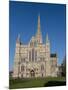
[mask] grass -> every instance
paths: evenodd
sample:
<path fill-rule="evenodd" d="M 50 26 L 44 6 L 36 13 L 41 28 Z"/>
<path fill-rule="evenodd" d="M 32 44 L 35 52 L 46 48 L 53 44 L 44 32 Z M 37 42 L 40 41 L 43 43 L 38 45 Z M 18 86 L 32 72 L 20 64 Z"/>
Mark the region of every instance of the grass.
<path fill-rule="evenodd" d="M 66 82 L 65 77 L 49 77 L 45 78 L 36 78 L 22 79 L 14 79 L 10 78 L 9 81 L 9 88 L 11 89 L 22 88 L 26 88 L 39 87 L 53 86 L 61 86 L 66 85 Z"/>

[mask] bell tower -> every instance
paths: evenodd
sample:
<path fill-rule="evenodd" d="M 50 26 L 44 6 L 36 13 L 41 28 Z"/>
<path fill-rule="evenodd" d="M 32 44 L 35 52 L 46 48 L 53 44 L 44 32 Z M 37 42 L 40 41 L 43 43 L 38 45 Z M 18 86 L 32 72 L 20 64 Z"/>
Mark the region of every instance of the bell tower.
<path fill-rule="evenodd" d="M 46 76 L 50 76 L 51 74 L 51 69 L 50 62 L 51 64 L 50 59 L 50 41 L 48 37 L 48 33 L 46 36 L 46 46 L 45 51 L 46 49 L 46 55 L 45 53 L 46 57 L 46 64 L 47 62 L 46 67 L 47 67 L 46 72 Z"/>
<path fill-rule="evenodd" d="M 18 35 L 16 42 L 15 54 L 14 59 L 14 60 L 13 73 L 13 77 L 15 78 L 19 77 L 20 71 L 20 35 Z"/>

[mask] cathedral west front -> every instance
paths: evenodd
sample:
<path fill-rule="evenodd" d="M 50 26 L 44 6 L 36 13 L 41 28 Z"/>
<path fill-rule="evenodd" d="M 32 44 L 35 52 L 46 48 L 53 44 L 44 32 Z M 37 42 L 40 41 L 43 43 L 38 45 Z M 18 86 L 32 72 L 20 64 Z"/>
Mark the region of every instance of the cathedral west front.
<path fill-rule="evenodd" d="M 38 15 L 38 20 L 37 31 L 35 35 L 36 36 L 32 36 L 28 44 L 26 45 L 23 44 L 25 43 L 21 43 L 20 39 L 20 35 L 18 35 L 18 37 L 16 41 L 15 55 L 14 58 L 13 74 L 14 79 L 15 78 L 19 78 L 17 77 L 22 78 L 30 78 L 34 77 L 32 78 L 39 77 L 46 77 L 50 76 L 53 77 L 57 77 L 57 66 L 58 68 L 57 63 L 57 59 L 58 61 L 57 54 L 55 53 L 51 53 L 50 48 L 50 41 L 47 33 L 46 36 L 45 43 L 43 43 L 41 30 L 40 25 L 40 15 Z M 26 39 L 26 36 L 25 37 Z"/>

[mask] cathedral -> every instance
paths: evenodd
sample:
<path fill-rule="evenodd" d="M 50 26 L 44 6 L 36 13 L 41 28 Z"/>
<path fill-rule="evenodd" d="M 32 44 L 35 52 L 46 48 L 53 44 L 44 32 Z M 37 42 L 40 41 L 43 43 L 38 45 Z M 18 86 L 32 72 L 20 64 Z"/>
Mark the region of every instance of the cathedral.
<path fill-rule="evenodd" d="M 57 77 L 57 66 L 58 68 L 57 63 L 57 59 L 58 61 L 57 54 L 55 53 L 51 53 L 50 50 L 50 41 L 47 33 L 45 43 L 43 43 L 41 31 L 40 24 L 40 15 L 38 15 L 38 20 L 37 31 L 35 35 L 31 37 L 31 38 L 28 44 L 26 45 L 23 44 L 25 43 L 21 43 L 20 39 L 20 35 L 18 35 L 18 37 L 16 41 L 15 55 L 14 58 L 13 73 L 13 78 L 19 78 L 17 77 L 22 78 L 29 78 L 44 77 L 49 77 L 47 76 L 53 77 Z M 26 36 L 25 37 L 26 39 Z"/>

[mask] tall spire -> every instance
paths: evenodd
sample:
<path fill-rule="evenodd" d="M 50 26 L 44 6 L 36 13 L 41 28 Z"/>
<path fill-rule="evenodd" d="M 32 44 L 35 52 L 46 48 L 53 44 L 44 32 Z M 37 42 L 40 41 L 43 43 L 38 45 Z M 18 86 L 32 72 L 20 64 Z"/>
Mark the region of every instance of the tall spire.
<path fill-rule="evenodd" d="M 49 43 L 48 33 L 46 36 L 46 43 Z"/>
<path fill-rule="evenodd" d="M 38 16 L 38 32 L 36 33 L 41 34 L 40 29 L 40 13 Z"/>
<path fill-rule="evenodd" d="M 19 44 L 20 40 L 20 34 L 18 34 L 17 41 Z"/>
<path fill-rule="evenodd" d="M 37 32 L 36 36 L 37 40 L 38 43 L 42 43 L 42 37 L 40 29 L 41 29 L 40 26 L 40 13 L 38 16 L 38 25 Z"/>

